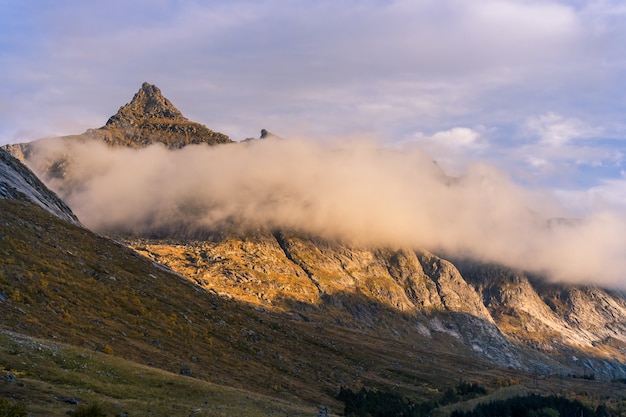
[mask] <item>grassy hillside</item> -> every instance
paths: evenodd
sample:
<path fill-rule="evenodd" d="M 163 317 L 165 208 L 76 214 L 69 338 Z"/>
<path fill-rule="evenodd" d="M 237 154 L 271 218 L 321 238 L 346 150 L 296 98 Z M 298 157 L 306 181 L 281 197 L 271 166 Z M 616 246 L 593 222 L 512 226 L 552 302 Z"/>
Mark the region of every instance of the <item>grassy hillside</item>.
<path fill-rule="evenodd" d="M 139 364 L 111 355 L 65 345 L 4 332 L 0 336 L 0 393 L 14 403 L 23 404 L 31 415 L 62 416 L 68 411 L 95 404 L 99 404 L 107 415 L 152 416 L 178 415 L 211 416 L 255 416 L 264 415 L 287 416 L 316 416 L 317 408 L 295 406 L 289 402 L 166 372 L 162 370 Z"/>
<path fill-rule="evenodd" d="M 177 405 L 205 410 L 202 404 L 216 390 L 231 387 L 227 392 L 260 400 L 256 415 L 272 414 L 259 411 L 264 407 L 282 407 L 283 401 L 298 405 L 292 414 L 314 411 L 318 404 L 325 404 L 338 414 L 343 406 L 335 397 L 340 386 L 387 390 L 416 399 L 438 398 L 445 389 L 455 385 L 460 378 L 479 382 L 491 390 L 514 383 L 532 387 L 534 375 L 481 362 L 459 341 L 442 332 L 426 337 L 411 328 L 409 317 L 382 305 L 375 307 L 387 325 L 371 331 L 334 325 L 332 321 L 314 322 L 287 311 L 274 311 L 221 297 L 156 264 L 120 244 L 58 219 L 33 204 L 0 198 L 0 329 L 47 341 L 32 343 L 2 336 L 1 371 L 17 376 L 17 384 L 4 379 L 0 383 L 0 397 L 28 400 L 35 407 L 49 407 L 57 414 L 69 407 L 58 403 L 58 397 L 77 397 L 87 402 L 102 401 L 109 410 L 116 402 L 142 416 L 154 397 L 165 414 L 184 415 L 174 411 Z M 623 384 L 568 379 L 550 382 L 550 391 L 586 396 L 592 399 L 607 396 L 619 398 Z M 337 322 L 353 319 L 330 309 L 327 316 Z M 60 357 L 54 355 L 55 346 L 70 345 Z M 144 392 L 137 378 L 146 380 L 145 388 L 155 393 Z M 241 402 L 240 396 L 223 404 Z M 173 389 L 167 381 L 182 385 Z"/>
<path fill-rule="evenodd" d="M 430 369 L 412 369 L 420 358 L 433 352 L 442 358 L 466 353 L 460 343 L 445 353 L 418 340 L 404 340 L 391 332 L 374 335 L 355 330 L 303 321 L 288 314 L 265 311 L 217 296 L 164 269 L 122 245 L 60 220 L 30 203 L 0 199 L 0 304 L 3 310 L 2 326 L 11 331 L 53 340 L 118 356 L 172 372 L 296 401 L 336 404 L 334 397 L 339 385 L 360 383 L 376 386 L 392 386 L 403 381 L 412 393 L 436 391 L 435 385 L 443 385 L 456 379 L 456 371 L 439 375 Z M 468 358 L 466 368 L 480 368 Z M 442 343 L 450 343 L 445 336 Z"/>

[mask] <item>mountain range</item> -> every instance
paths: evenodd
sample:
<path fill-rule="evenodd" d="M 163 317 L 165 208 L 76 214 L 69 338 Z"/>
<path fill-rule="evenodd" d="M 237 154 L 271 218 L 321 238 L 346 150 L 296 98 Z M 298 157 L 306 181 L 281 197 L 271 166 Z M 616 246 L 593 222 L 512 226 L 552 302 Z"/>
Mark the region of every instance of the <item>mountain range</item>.
<path fill-rule="evenodd" d="M 2 332 L 15 338 L 30 337 L 107 353 L 137 363 L 240 390 L 303 406 L 282 415 L 315 415 L 317 403 L 340 415 L 341 407 L 335 396 L 339 387 L 394 390 L 407 397 L 433 399 L 460 380 L 478 381 L 495 392 L 510 384 L 537 388 L 539 379 L 547 392 L 588 393 L 592 402 L 619 389 L 620 381 L 626 379 L 626 295 L 618 290 L 548 281 L 545 277 L 516 268 L 435 253 L 427 248 L 367 244 L 319 236 L 301 230 L 275 227 L 220 228 L 196 234 L 140 230 L 90 231 L 63 201 L 84 184 L 71 180 L 77 157 L 67 144 L 92 142 L 146 153 L 155 145 L 171 151 L 194 146 L 248 146 L 186 119 L 155 86 L 144 83 L 138 93 L 100 128 L 77 135 L 5 146 L 0 152 L 0 202 L 3 216 L 0 231 L 0 303 L 3 309 Z M 218 411 L 204 404 L 196 414 L 214 415 Z M 63 152 L 47 153 L 53 140 L 62 145 Z M 7 374 L 22 366 L 16 360 L 12 366 L 2 363 Z M 18 390 L 10 388 L 11 397 L 22 399 Z"/>

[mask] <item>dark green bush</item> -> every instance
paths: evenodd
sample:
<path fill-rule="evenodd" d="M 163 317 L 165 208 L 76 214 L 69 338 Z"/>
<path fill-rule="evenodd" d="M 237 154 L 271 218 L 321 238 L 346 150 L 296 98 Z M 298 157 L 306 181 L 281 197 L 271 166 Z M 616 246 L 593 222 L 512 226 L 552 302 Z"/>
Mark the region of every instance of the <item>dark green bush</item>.
<path fill-rule="evenodd" d="M 369 391 L 363 388 L 356 393 L 348 389 L 342 387 L 339 394 L 338 399 L 345 403 L 344 415 L 350 417 L 354 416 L 359 417 L 416 417 L 427 416 L 434 409 L 436 404 L 432 402 L 417 403 L 405 398 L 389 392 Z"/>
<path fill-rule="evenodd" d="M 0 417 L 23 417 L 27 416 L 26 406 L 22 403 L 14 403 L 4 398 L 0 398 Z"/>
<path fill-rule="evenodd" d="M 577 400 L 570 400 L 564 397 L 552 395 L 548 396 L 543 396 L 532 394 L 528 396 L 511 398 L 511 399 L 495 401 L 484 404 L 479 404 L 474 410 L 466 412 L 454 411 L 450 417 L 554 417 L 558 416 L 597 417 L 596 412 Z"/>
<path fill-rule="evenodd" d="M 71 412 L 71 417 L 106 417 L 106 414 L 103 409 L 101 405 L 96 403 L 88 406 L 84 405 L 85 406 L 80 406 L 75 410 Z"/>

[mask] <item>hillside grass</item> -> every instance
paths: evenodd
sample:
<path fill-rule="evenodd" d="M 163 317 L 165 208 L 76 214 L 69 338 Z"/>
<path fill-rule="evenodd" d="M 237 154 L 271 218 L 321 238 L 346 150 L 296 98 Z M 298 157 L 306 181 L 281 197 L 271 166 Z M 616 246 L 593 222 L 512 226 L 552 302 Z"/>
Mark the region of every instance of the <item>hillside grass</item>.
<path fill-rule="evenodd" d="M 152 416 L 234 416 L 248 417 L 269 415 L 276 416 L 317 416 L 317 408 L 295 405 L 290 402 L 170 373 L 110 355 L 6 332 L 2 332 L 0 339 L 0 396 L 26 405 L 26 411 L 33 415 L 66 416 L 68 411 L 75 410 L 80 406 L 99 404 L 107 415 Z"/>

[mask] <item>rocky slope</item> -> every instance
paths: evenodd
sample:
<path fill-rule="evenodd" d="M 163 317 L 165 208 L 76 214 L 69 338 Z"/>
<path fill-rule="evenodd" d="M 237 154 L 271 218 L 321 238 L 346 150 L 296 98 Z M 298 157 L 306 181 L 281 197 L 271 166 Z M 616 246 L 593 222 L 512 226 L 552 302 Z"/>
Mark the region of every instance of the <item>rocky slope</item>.
<path fill-rule="evenodd" d="M 613 377 L 624 372 L 626 348 L 626 297 L 624 293 L 590 286 L 578 286 L 566 284 L 550 283 L 540 278 L 499 266 L 460 262 L 460 268 L 467 280 L 473 284 L 501 329 L 509 339 L 559 358 L 568 363 L 581 364 L 592 373 Z M 585 359 L 589 355 L 596 360 Z"/>
<path fill-rule="evenodd" d="M 0 149 L 0 198 L 9 199 L 16 199 L 29 201 L 38 205 L 54 215 L 76 225 L 80 225 L 79 221 L 68 206 L 53 192 L 49 189 L 25 166 L 3 149 Z"/>
<path fill-rule="evenodd" d="M 247 236 L 226 236 L 208 241 L 194 242 L 132 239 L 127 242 L 139 252 L 180 273 L 200 286 L 225 297 L 247 302 L 268 310 L 287 311 L 302 320 L 321 323 L 331 322 L 344 327 L 374 332 L 384 328 L 402 334 L 417 332 L 427 337 L 437 334 L 446 334 L 460 341 L 477 355 L 499 365 L 550 373 L 589 375 L 606 379 L 626 377 L 626 299 L 623 294 L 596 288 L 549 284 L 501 266 L 463 263 L 463 273 L 450 262 L 424 250 L 358 247 L 285 232 L 270 232 Z M 389 315 L 389 311 L 396 311 L 403 319 Z"/>

